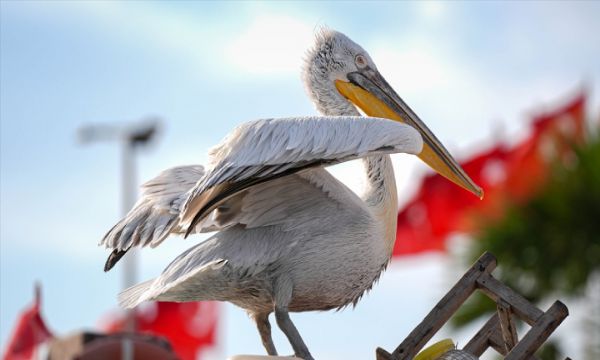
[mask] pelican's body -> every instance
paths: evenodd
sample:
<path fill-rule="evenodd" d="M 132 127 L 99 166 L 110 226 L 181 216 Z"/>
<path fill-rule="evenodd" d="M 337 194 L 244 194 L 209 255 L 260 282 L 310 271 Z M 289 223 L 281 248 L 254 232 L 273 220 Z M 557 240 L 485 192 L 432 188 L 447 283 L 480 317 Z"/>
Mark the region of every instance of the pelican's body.
<path fill-rule="evenodd" d="M 174 301 L 218 300 L 231 302 L 255 314 L 268 314 L 273 311 L 275 289 L 293 285 L 293 296 L 289 299 L 288 310 L 293 311 L 325 310 L 342 307 L 357 301 L 366 289 L 370 288 L 389 260 L 395 237 L 395 196 L 380 196 L 380 200 L 370 206 L 327 172 L 320 169 L 291 175 L 256 186 L 240 201 L 248 215 L 256 217 L 245 224 L 237 224 L 225 229 L 187 251 L 171 263 L 151 289 L 157 289 L 125 303 L 131 305 L 147 299 Z M 199 272 L 190 278 L 193 284 L 185 283 L 165 291 L 170 284 L 176 284 L 184 277 L 190 275 L 190 267 Z M 381 218 L 382 213 L 392 215 Z"/>
<path fill-rule="evenodd" d="M 388 105 L 377 105 L 374 110 L 363 104 L 372 100 L 359 89 L 391 93 L 389 107 L 402 102 L 379 76 L 365 51 L 342 34 L 326 30 L 318 36 L 315 46 L 308 55 L 304 78 L 309 94 L 324 117 L 259 120 L 239 126 L 219 145 L 210 152 L 210 160 L 206 169 L 199 166 L 181 167 L 167 170 L 145 185 L 142 198 L 130 213 L 105 236 L 101 243 L 114 250 L 107 262 L 107 270 L 132 246 L 156 246 L 171 233 L 219 231 L 209 239 L 193 247 L 175 259 L 159 277 L 128 289 L 119 296 L 122 305 L 132 307 L 146 300 L 181 301 L 219 300 L 231 302 L 245 309 L 256 321 L 264 346 L 270 355 L 277 354 L 271 338 L 268 315 L 274 311 L 278 325 L 287 336 L 297 357 L 313 359 L 289 317 L 288 311 L 328 310 L 356 303 L 378 278 L 390 259 L 395 241 L 397 202 L 394 174 L 388 154 L 398 152 L 421 155 L 430 148 L 451 170 L 452 175 L 464 180 L 441 145 L 410 110 L 400 109 L 401 117 L 416 128 L 389 120 L 360 117 L 354 103 L 373 116 L 387 116 Z M 366 189 L 359 197 L 325 170 L 323 166 L 361 157 L 365 167 Z"/>

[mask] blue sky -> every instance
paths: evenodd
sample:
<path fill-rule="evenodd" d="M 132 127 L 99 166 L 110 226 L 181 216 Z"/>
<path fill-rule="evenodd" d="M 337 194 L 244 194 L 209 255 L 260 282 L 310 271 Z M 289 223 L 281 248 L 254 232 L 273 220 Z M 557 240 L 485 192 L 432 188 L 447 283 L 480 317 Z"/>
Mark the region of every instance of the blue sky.
<path fill-rule="evenodd" d="M 258 118 L 315 114 L 300 82 L 299 65 L 315 29 L 324 24 L 345 33 L 368 50 L 385 78 L 459 158 L 498 139 L 510 142 L 525 136 L 528 116 L 587 87 L 592 93 L 590 112 L 598 115 L 600 78 L 599 3 L 591 2 L 312 2 L 308 3 L 202 2 L 50 2 L 2 1 L 0 16 L 0 166 L 0 236 L 0 343 L 4 345 L 19 310 L 32 299 L 34 280 L 41 281 L 44 291 L 44 312 L 50 326 L 59 333 L 96 326 L 101 315 L 115 308 L 120 284 L 120 271 L 101 272 L 106 253 L 95 244 L 120 216 L 118 150 L 116 144 L 79 145 L 76 140 L 76 130 L 85 123 L 133 121 L 152 114 L 164 118 L 164 128 L 158 145 L 139 155 L 139 180 L 147 180 L 164 168 L 180 164 L 204 163 L 206 151 L 238 123 Z M 298 314 L 293 318 L 317 358 L 364 358 L 372 355 L 376 345 L 394 348 L 463 270 L 458 260 L 436 255 L 397 260 L 371 294 L 354 310 L 328 314 Z M 221 330 L 224 340 L 218 356 L 262 351 L 255 329 L 242 311 L 227 304 Z M 143 251 L 139 280 L 156 276 L 172 258 L 198 240 L 170 240 L 158 249 Z M 415 179 L 425 168 L 405 155 L 394 157 L 402 201 L 416 184 Z M 354 185 L 353 164 L 334 168 L 334 173 Z M 287 343 L 278 333 L 275 342 L 290 353 Z"/>

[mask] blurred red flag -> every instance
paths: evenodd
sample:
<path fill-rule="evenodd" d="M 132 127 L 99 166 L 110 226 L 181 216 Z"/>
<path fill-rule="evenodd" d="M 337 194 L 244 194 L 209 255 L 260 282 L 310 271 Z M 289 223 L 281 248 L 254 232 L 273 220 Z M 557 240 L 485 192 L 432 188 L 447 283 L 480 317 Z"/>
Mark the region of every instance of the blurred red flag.
<path fill-rule="evenodd" d="M 474 181 L 485 189 L 485 200 L 481 201 L 470 193 L 461 189 L 438 174 L 431 174 L 424 179 L 421 186 L 414 199 L 407 204 L 398 214 L 397 237 L 393 255 L 413 254 L 433 250 L 444 250 L 446 236 L 452 232 L 470 229 L 470 224 L 463 214 L 476 207 L 481 207 L 490 216 L 498 216 L 500 196 L 497 190 L 499 183 L 503 182 L 506 177 L 506 164 L 508 153 L 503 147 L 496 147 L 465 162 L 461 165 Z"/>
<path fill-rule="evenodd" d="M 423 181 L 415 196 L 398 214 L 397 237 L 393 254 L 395 256 L 434 250 L 445 250 L 445 237 L 454 232 L 469 232 L 476 231 L 482 220 L 491 221 L 500 219 L 507 203 L 525 200 L 533 194 L 543 183 L 547 177 L 551 161 L 557 158 L 565 163 L 572 160 L 572 144 L 583 142 L 585 130 L 585 96 L 581 94 L 566 106 L 553 112 L 541 115 L 534 119 L 532 135 L 510 150 L 499 144 L 484 153 L 478 154 L 461 164 L 468 175 L 485 190 L 485 198 L 481 201 L 474 196 L 437 174 L 428 175 Z"/>
<path fill-rule="evenodd" d="M 36 284 L 35 289 L 35 298 L 33 304 L 22 312 L 13 331 L 12 335 L 9 341 L 4 355 L 3 360 L 27 360 L 35 358 L 37 346 L 53 337 L 52 333 L 48 330 L 40 314 L 41 298 L 41 293 L 40 286 Z"/>
<path fill-rule="evenodd" d="M 201 350 L 214 346 L 216 342 L 216 337 L 218 314 L 218 306 L 216 302 L 190 302 L 184 303 L 162 302 L 152 302 L 145 305 L 135 310 L 136 327 L 138 332 L 162 336 L 168 339 L 178 357 L 183 360 L 193 360 L 198 359 L 198 355 Z M 126 327 L 126 317 L 122 315 L 117 318 L 108 320 L 107 332 L 117 332 L 124 331 Z"/>
<path fill-rule="evenodd" d="M 514 201 L 519 202 L 527 200 L 539 187 L 543 185 L 550 169 L 549 166 L 552 161 L 559 160 L 563 165 L 567 165 L 573 158 L 572 145 L 583 143 L 585 135 L 585 96 L 582 94 L 573 101 L 557 111 L 538 116 L 533 123 L 533 130 L 530 137 L 516 146 L 512 152 L 506 185 L 507 195 Z"/>

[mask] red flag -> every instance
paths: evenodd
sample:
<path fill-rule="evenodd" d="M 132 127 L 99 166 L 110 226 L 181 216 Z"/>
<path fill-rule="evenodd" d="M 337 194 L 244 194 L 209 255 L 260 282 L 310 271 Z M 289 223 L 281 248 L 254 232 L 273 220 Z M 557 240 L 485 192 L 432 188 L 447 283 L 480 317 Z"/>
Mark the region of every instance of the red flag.
<path fill-rule="evenodd" d="M 539 115 L 534 121 L 534 133 L 538 136 L 541 134 L 551 132 L 563 140 L 574 141 L 579 142 L 584 140 L 585 134 L 585 109 L 586 99 L 584 93 L 578 95 L 575 99 L 558 110 Z"/>
<path fill-rule="evenodd" d="M 168 339 L 178 357 L 184 360 L 196 360 L 201 350 L 215 345 L 218 315 L 218 306 L 216 302 L 192 302 L 184 303 L 162 302 L 152 302 L 145 305 L 135 311 L 136 327 L 139 332 L 162 336 Z M 112 321 L 107 327 L 107 332 L 116 332 L 125 330 L 126 317 L 122 316 Z"/>
<path fill-rule="evenodd" d="M 464 214 L 475 207 L 485 208 L 487 213 L 491 216 L 497 216 L 501 197 L 498 190 L 506 177 L 506 160 L 509 153 L 502 147 L 496 147 L 465 162 L 461 165 L 474 181 L 482 186 L 486 192 L 486 196 L 483 202 L 470 193 L 458 187 L 441 176 L 437 174 L 430 175 L 425 178 L 415 198 L 406 205 L 398 214 L 397 237 L 393 255 L 411 254 L 433 250 L 445 250 L 445 238 L 452 232 L 469 229 L 471 226 Z"/>
<path fill-rule="evenodd" d="M 556 111 L 539 116 L 534 120 L 532 135 L 511 150 L 499 145 L 460 164 L 469 176 L 485 190 L 485 198 L 481 201 L 437 174 L 433 174 L 426 177 L 415 197 L 398 213 L 397 238 L 393 255 L 411 254 L 433 250 L 444 250 L 446 237 L 453 232 L 471 232 L 477 230 L 484 218 L 486 222 L 498 220 L 502 215 L 507 203 L 527 199 L 543 184 L 548 174 L 550 161 L 558 157 L 565 164 L 572 159 L 572 144 L 583 141 L 585 129 L 584 117 L 585 99 L 583 93 L 566 106 Z"/>
<path fill-rule="evenodd" d="M 4 355 L 2 360 L 24 360 L 33 359 L 36 354 L 36 349 L 38 345 L 54 337 L 46 326 L 40 314 L 41 298 L 41 291 L 39 285 L 35 285 L 35 298 L 33 304 L 22 312 L 13 331 L 12 335 L 9 341 Z"/>
<path fill-rule="evenodd" d="M 510 160 L 510 166 L 506 186 L 509 195 L 513 201 L 521 202 L 527 200 L 538 189 L 543 185 L 548 175 L 550 162 L 559 159 L 566 166 L 573 158 L 572 145 L 583 142 L 585 134 L 585 98 L 583 94 L 564 107 L 555 111 L 540 115 L 534 120 L 532 134 L 529 139 L 516 146 Z"/>

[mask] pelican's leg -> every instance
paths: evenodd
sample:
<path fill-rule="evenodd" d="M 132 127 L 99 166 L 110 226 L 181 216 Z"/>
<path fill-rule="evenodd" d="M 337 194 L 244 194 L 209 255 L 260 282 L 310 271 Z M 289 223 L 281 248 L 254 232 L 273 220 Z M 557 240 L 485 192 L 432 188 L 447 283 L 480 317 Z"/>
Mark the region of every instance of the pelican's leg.
<path fill-rule="evenodd" d="M 275 306 L 275 316 L 279 327 L 284 333 L 288 339 L 295 353 L 295 356 L 299 357 L 305 360 L 314 360 L 296 328 L 290 319 L 287 307 L 283 307 Z"/>
<path fill-rule="evenodd" d="M 268 317 L 270 313 L 266 313 L 262 314 L 253 314 L 253 317 L 256 323 L 263 345 L 266 350 L 268 355 L 274 356 L 277 355 L 277 352 L 272 339 L 271 332 L 271 328 L 270 323 Z"/>
<path fill-rule="evenodd" d="M 283 274 L 276 278 L 273 285 L 274 301 L 274 307 L 275 317 L 279 328 L 281 329 L 288 339 L 295 353 L 295 356 L 305 360 L 314 360 L 296 328 L 289 317 L 288 308 L 289 303 L 291 302 L 293 290 L 293 282 L 287 275 Z"/>

